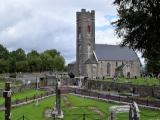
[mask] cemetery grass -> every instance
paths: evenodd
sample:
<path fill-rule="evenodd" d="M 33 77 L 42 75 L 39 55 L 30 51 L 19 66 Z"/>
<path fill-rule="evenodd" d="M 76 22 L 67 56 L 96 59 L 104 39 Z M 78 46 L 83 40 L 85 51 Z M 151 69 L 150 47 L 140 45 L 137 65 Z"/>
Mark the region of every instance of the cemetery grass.
<path fill-rule="evenodd" d="M 158 79 L 159 78 L 149 77 L 138 77 L 137 79 L 131 78 L 130 79 L 128 78 L 121 77 L 116 80 L 114 81 L 113 80 L 112 78 L 107 78 L 104 80 L 109 81 L 115 82 L 122 83 L 128 83 L 138 85 L 146 85 L 151 86 L 156 85 L 160 85 L 160 78 Z"/>
<path fill-rule="evenodd" d="M 0 79 L 0 89 L 3 89 L 5 86 L 6 81 L 7 82 L 11 82 L 12 83 L 12 87 L 15 87 L 23 85 L 22 84 L 22 82 L 20 81 L 11 81 L 13 82 L 9 81 Z"/>
<path fill-rule="evenodd" d="M 35 95 L 39 95 L 42 94 L 46 92 L 45 90 L 39 90 L 41 89 L 38 90 L 30 88 L 29 88 L 27 89 L 26 89 L 20 92 L 14 94 L 13 92 L 12 95 L 12 101 L 14 101 L 18 99 L 23 99 L 27 97 L 29 97 L 27 98 L 31 97 Z M 4 99 L 3 96 L 0 96 L 0 105 L 4 103 Z"/>
<path fill-rule="evenodd" d="M 106 120 L 108 119 L 109 111 L 109 107 L 117 104 L 110 102 L 100 101 L 102 100 L 89 99 L 82 97 L 75 96 L 71 95 L 66 95 L 62 96 L 62 107 L 64 114 L 64 120 L 82 120 L 83 116 L 82 114 L 86 113 L 86 120 L 93 120 L 95 119 Z M 17 120 L 24 115 L 26 117 L 30 120 L 53 120 L 53 118 L 45 118 L 44 115 L 45 110 L 51 108 L 49 109 L 53 109 L 53 105 L 55 104 L 55 96 L 53 96 L 48 98 L 47 98 L 40 101 L 39 102 L 38 106 L 36 106 L 36 102 L 30 103 L 32 104 L 25 105 L 18 107 L 12 109 L 12 118 L 13 120 Z M 160 114 L 160 111 L 156 110 L 155 110 L 140 108 L 140 111 L 143 112 L 144 116 L 141 116 L 141 120 L 153 120 L 155 115 Z M 120 113 L 122 114 L 118 114 L 118 120 L 127 120 L 128 118 L 128 113 Z M 4 112 L 0 112 L 0 119 L 4 119 Z M 160 119 L 160 116 L 157 118 Z"/>

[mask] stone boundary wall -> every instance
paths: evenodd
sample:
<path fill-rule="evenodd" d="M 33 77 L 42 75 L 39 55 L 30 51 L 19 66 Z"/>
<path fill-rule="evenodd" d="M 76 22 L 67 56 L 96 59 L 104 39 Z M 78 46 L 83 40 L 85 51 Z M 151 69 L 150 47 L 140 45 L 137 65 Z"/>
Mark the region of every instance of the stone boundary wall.
<path fill-rule="evenodd" d="M 141 96 L 150 96 L 160 98 L 160 86 L 153 86 L 141 85 L 137 85 L 126 83 L 117 83 L 109 81 L 99 80 L 82 80 L 82 82 L 85 87 L 86 88 L 92 90 L 93 90 L 110 91 L 108 90 L 113 91 L 117 91 L 124 92 L 122 91 L 129 93 L 139 94 Z M 69 85 L 78 85 L 78 80 L 71 78 L 73 79 L 69 79 L 65 80 L 64 84 Z"/>
<path fill-rule="evenodd" d="M 125 83 L 118 83 L 106 81 L 101 81 L 91 80 L 87 80 L 86 84 L 85 85 L 88 89 L 92 89 L 106 91 L 111 90 L 123 92 L 123 91 L 126 92 L 130 93 L 139 94 L 141 96 L 146 96 L 159 97 L 160 99 L 160 86 L 154 86 L 138 85 L 131 84 L 127 83 L 129 84 Z"/>

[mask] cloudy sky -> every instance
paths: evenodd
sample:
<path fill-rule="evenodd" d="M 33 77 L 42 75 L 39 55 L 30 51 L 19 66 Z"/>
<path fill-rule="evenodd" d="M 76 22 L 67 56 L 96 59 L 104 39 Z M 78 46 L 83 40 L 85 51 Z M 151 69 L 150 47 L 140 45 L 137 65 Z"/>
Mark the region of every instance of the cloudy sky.
<path fill-rule="evenodd" d="M 33 50 L 31 49 L 35 49 L 40 52 L 47 49 L 52 49 L 54 48 L 61 52 L 61 53 L 65 58 L 67 63 L 75 60 L 76 35 L 75 31 L 76 27 L 76 11 L 80 11 L 83 8 L 90 10 L 96 10 L 96 43 L 113 44 L 117 44 L 121 41 L 115 36 L 114 29 L 111 25 L 112 20 L 113 21 L 117 19 L 116 13 L 116 7 L 112 4 L 114 0 L 0 0 L 0 44 L 2 44 L 10 50 L 14 50 L 18 48 L 22 48 L 27 52 Z"/>

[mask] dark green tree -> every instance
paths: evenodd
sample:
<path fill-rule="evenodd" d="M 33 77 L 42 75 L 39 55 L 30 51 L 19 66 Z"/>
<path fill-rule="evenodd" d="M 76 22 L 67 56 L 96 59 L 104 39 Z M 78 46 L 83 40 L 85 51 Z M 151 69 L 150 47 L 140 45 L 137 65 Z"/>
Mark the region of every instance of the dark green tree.
<path fill-rule="evenodd" d="M 148 64 L 146 64 L 153 68 L 151 69 L 150 70 L 149 68 L 150 72 L 155 73 L 155 74 L 160 73 L 160 68 L 157 72 L 157 69 L 154 69 L 156 67 L 157 68 L 159 65 L 160 56 L 160 0 L 114 0 L 114 4 L 118 6 L 118 15 L 119 19 L 115 22 L 113 22 L 113 24 L 116 28 L 115 30 L 117 34 L 122 40 L 121 45 L 124 46 L 128 46 L 136 50 L 137 50 L 141 51 L 147 62 L 151 62 Z"/>
<path fill-rule="evenodd" d="M 42 71 L 47 71 L 45 70 L 49 71 L 47 70 L 53 70 L 54 68 L 54 60 L 51 55 L 46 52 L 42 53 L 41 52 L 40 57 L 42 62 L 42 66 L 40 67 L 42 67 Z"/>
<path fill-rule="evenodd" d="M 3 73 L 8 72 L 8 62 L 9 52 L 4 46 L 0 44 L 0 73 Z"/>
<path fill-rule="evenodd" d="M 26 60 L 26 56 L 25 52 L 22 48 L 18 48 L 15 52 L 16 56 L 16 61 L 22 61 Z"/>
<path fill-rule="evenodd" d="M 53 58 L 58 55 L 59 57 L 60 53 L 61 52 L 59 52 L 55 49 L 50 49 L 52 50 L 47 50 L 43 52 L 48 54 Z"/>
<path fill-rule="evenodd" d="M 64 60 L 63 56 L 55 56 L 54 61 L 54 66 L 57 71 L 63 71 L 65 67 L 65 58 Z"/>
<path fill-rule="evenodd" d="M 13 51 L 9 53 L 9 60 L 8 58 L 9 66 L 9 72 L 11 73 L 16 72 L 16 51 Z"/>
<path fill-rule="evenodd" d="M 41 64 L 42 64 L 41 60 L 40 55 L 36 50 L 33 50 L 27 54 L 27 58 L 29 69 L 30 72 L 41 71 Z"/>
<path fill-rule="evenodd" d="M 2 59 L 7 60 L 9 55 L 9 51 L 6 49 L 8 48 L 6 48 L 2 45 L 0 43 L 0 59 Z"/>
<path fill-rule="evenodd" d="M 4 73 L 8 72 L 8 67 L 9 69 L 8 65 L 8 61 L 3 59 L 0 59 L 0 73 Z"/>

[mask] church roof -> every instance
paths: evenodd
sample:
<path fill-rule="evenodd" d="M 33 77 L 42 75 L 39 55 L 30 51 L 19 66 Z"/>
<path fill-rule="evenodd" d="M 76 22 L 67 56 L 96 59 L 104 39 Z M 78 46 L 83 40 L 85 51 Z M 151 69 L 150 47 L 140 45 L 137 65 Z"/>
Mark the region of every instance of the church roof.
<path fill-rule="evenodd" d="M 139 60 L 139 59 L 136 53 L 131 49 L 128 48 L 130 47 L 120 47 L 119 45 L 115 45 L 101 44 L 96 44 L 95 47 L 96 57 L 97 55 L 98 60 L 128 60 L 126 61 L 133 60 Z"/>

